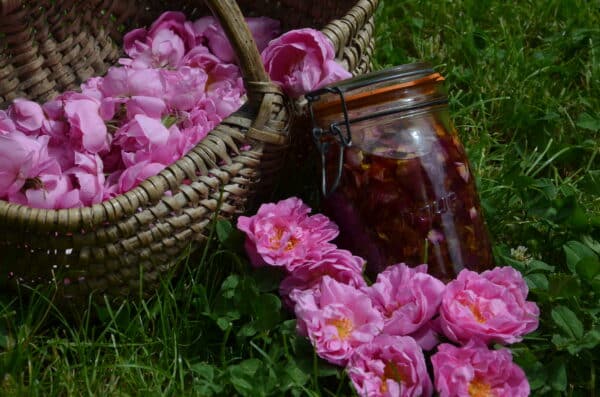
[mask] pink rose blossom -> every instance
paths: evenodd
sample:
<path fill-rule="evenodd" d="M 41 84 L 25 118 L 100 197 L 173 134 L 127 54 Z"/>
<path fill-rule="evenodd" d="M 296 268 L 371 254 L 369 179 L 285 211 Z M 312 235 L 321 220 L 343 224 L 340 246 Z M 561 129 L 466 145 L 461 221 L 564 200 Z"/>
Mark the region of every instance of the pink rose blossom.
<path fill-rule="evenodd" d="M 183 66 L 175 70 L 162 70 L 161 74 L 165 82 L 165 100 L 169 108 L 174 110 L 187 111 L 192 110 L 205 95 L 205 86 L 208 76 L 202 69 Z"/>
<path fill-rule="evenodd" d="M 178 67 L 186 51 L 196 45 L 196 41 L 191 22 L 186 21 L 184 13 L 168 11 L 162 14 L 152 25 L 148 31 L 144 29 L 136 29 L 127 33 L 124 37 L 124 44 L 125 52 L 132 58 L 131 60 L 125 59 L 120 60 L 120 63 L 135 68 L 168 67 Z"/>
<path fill-rule="evenodd" d="M 163 29 L 158 31 L 152 41 L 151 48 L 153 57 L 156 61 L 155 66 L 160 67 L 165 67 L 169 66 L 173 67 L 177 67 L 185 54 L 185 46 L 183 40 L 176 34 L 172 31 L 167 29 Z"/>
<path fill-rule="evenodd" d="M 529 395 L 530 389 L 527 379 L 522 369 L 513 363 L 510 351 L 506 349 L 496 350 L 489 350 L 486 346 L 470 341 L 466 346 L 459 348 L 449 344 L 442 344 L 438 346 L 438 352 L 431 357 L 435 381 L 435 387 L 441 397 L 458 397 L 469 396 L 473 397 L 498 396 L 524 397 Z"/>
<path fill-rule="evenodd" d="M 193 24 L 195 33 L 198 38 L 205 38 L 208 46 L 213 54 L 219 58 L 222 62 L 229 63 L 236 63 L 236 55 L 225 33 L 215 18 L 209 16 L 198 20 Z M 266 47 L 269 42 L 280 34 L 280 22 L 266 17 L 250 18 L 245 19 L 260 53 Z"/>
<path fill-rule="evenodd" d="M 129 167 L 119 176 L 117 193 L 120 194 L 127 192 L 149 177 L 156 175 L 165 168 L 165 164 L 156 163 L 152 163 L 148 161 L 144 161 Z"/>
<path fill-rule="evenodd" d="M 378 336 L 369 343 L 359 346 L 352 355 L 347 367 L 348 374 L 360 396 L 369 397 L 424 397 L 431 396 L 433 387 L 428 375 L 424 357 L 421 349 L 412 337 L 392 336 L 384 334 Z"/>
<path fill-rule="evenodd" d="M 305 290 L 312 289 L 320 285 L 322 277 L 327 275 L 339 282 L 346 284 L 358 289 L 366 287 L 366 283 L 362 275 L 364 261 L 362 258 L 352 255 L 349 251 L 338 249 L 331 243 L 326 245 L 323 253 L 315 258 L 308 257 L 306 261 L 293 269 L 291 273 L 281 282 L 279 289 L 280 294 L 289 306 L 293 307 L 293 298 L 290 297 L 290 293 L 294 290 Z"/>
<path fill-rule="evenodd" d="M 74 162 L 76 166 L 66 171 L 65 175 L 72 175 L 74 182 L 74 186 L 79 189 L 80 201 L 85 207 L 93 204 L 99 203 L 103 200 L 105 177 L 103 171 L 103 163 L 100 157 L 96 154 L 74 152 Z"/>
<path fill-rule="evenodd" d="M 139 114 L 147 116 L 151 118 L 158 119 L 162 118 L 167 112 L 167 106 L 165 102 L 162 98 L 149 96 L 134 96 L 125 102 L 128 120 Z"/>
<path fill-rule="evenodd" d="M 197 44 L 192 22 L 186 20 L 185 14 L 181 12 L 167 11 L 160 15 L 160 16 L 157 20 L 153 22 L 148 32 L 149 38 L 154 39 L 157 34 L 163 30 L 169 30 L 178 35 L 184 43 L 186 47 L 187 52 Z"/>
<path fill-rule="evenodd" d="M 310 291 L 297 298 L 295 311 L 298 322 L 299 332 L 305 331 L 319 356 L 332 363 L 340 365 L 345 365 L 353 351 L 359 346 L 369 342 L 380 333 L 383 326 L 383 321 L 378 311 L 374 309 L 368 296 L 362 292 L 348 285 L 340 283 L 328 276 L 324 276 L 318 292 Z"/>
<path fill-rule="evenodd" d="M 101 77 L 92 77 L 80 85 L 81 93 L 89 97 L 91 97 L 99 101 L 103 100 L 103 95 L 99 88 L 99 86 L 104 78 Z"/>
<path fill-rule="evenodd" d="M 10 202 L 29 206 L 34 208 L 49 209 L 57 209 L 79 207 L 81 203 L 78 190 L 73 188 L 69 178 L 62 174 L 48 173 L 38 175 L 25 189 L 8 196 Z"/>
<path fill-rule="evenodd" d="M 11 118 L 18 129 L 27 134 L 35 133 L 40 129 L 45 118 L 45 116 L 41 106 L 35 102 L 25 99 L 19 98 L 14 100 L 13 104 L 8 108 L 8 114 Z"/>
<path fill-rule="evenodd" d="M 297 97 L 307 92 L 342 79 L 348 78 L 352 75 L 334 61 L 335 54 L 333 46 L 324 34 L 314 29 L 306 28 L 288 32 L 270 42 L 262 53 L 262 59 L 268 73 L 273 81 L 279 83 L 290 96 Z"/>
<path fill-rule="evenodd" d="M 506 344 L 521 341 L 522 336 L 535 330 L 538 325 L 539 309 L 535 303 L 526 300 L 528 290 L 524 280 L 519 272 L 509 267 L 491 269 L 480 274 L 465 269 L 459 273 L 457 279 L 450 282 L 446 287 L 440 310 L 440 320 L 443 331 L 447 337 L 456 342 L 465 343 L 472 339 L 476 339 L 486 344 L 494 342 Z"/>
<path fill-rule="evenodd" d="M 98 153 L 102 151 L 108 151 L 110 146 L 110 138 L 105 124 L 99 113 L 100 103 L 95 99 L 82 94 L 72 93 L 63 94 L 64 108 L 65 115 L 71 127 L 69 135 L 71 140 L 76 148 L 92 153 Z"/>
<path fill-rule="evenodd" d="M 335 238 L 338 233 L 337 227 L 326 217 L 322 215 L 309 216 L 310 208 L 303 203 L 300 199 L 294 197 L 274 203 L 262 204 L 256 215 L 249 217 L 242 216 L 238 218 L 237 227 L 246 234 L 246 249 L 254 266 L 261 266 L 265 264 L 276 266 L 284 266 L 289 269 L 297 266 L 299 262 L 303 262 L 311 251 L 318 251 L 322 249 L 324 244 Z"/>
<path fill-rule="evenodd" d="M 126 151 L 131 152 L 135 152 L 139 150 L 150 149 L 154 147 L 165 145 L 168 141 L 169 137 L 169 131 L 160 120 L 148 117 L 139 113 L 131 120 L 116 131 L 115 135 L 114 144 L 121 146 Z"/>
<path fill-rule="evenodd" d="M 14 123 L 6 113 L 5 111 L 1 110 L 0 111 L 0 135 L 2 135 L 10 133 L 16 130 L 16 127 Z"/>
<path fill-rule="evenodd" d="M 168 131 L 169 135 L 167 141 L 163 144 L 153 145 L 149 145 L 134 152 L 130 152 L 122 151 L 122 159 L 125 166 L 130 167 L 141 162 L 147 161 L 153 163 L 158 163 L 166 165 L 172 164 L 184 155 L 191 147 L 188 136 L 183 134 L 175 124 Z"/>
<path fill-rule="evenodd" d="M 439 324 L 439 317 L 434 318 L 422 326 L 417 330 L 408 335 L 413 338 L 417 343 L 424 351 L 428 351 L 432 349 L 439 344 L 440 340 L 440 336 L 442 333 L 441 328 Z"/>
<path fill-rule="evenodd" d="M 222 119 L 217 114 L 216 107 L 211 99 L 205 98 L 189 113 L 183 112 L 181 114 L 186 116 L 179 124 L 182 130 L 182 132 L 189 140 L 188 146 L 191 145 L 186 151 L 190 149 L 205 137 Z"/>
<path fill-rule="evenodd" d="M 105 98 L 112 97 L 143 96 L 162 98 L 165 93 L 165 84 L 159 69 L 145 69 L 137 70 L 121 67 L 111 67 L 103 79 L 101 83 L 98 84 L 98 88 Z"/>
<path fill-rule="evenodd" d="M 0 197 L 5 197 L 16 193 L 22 189 L 27 182 L 37 177 L 42 172 L 49 168 L 58 167 L 57 161 L 52 161 L 48 156 L 48 144 L 49 138 L 46 136 L 34 137 L 28 136 L 19 131 L 14 131 L 10 133 L 0 135 Z"/>
<path fill-rule="evenodd" d="M 440 304 L 445 287 L 444 283 L 427 273 L 427 265 L 422 265 L 415 268 L 410 268 L 403 263 L 389 267 L 377 276 L 376 282 L 365 290 L 372 300 L 376 309 L 380 311 L 384 319 L 384 333 L 391 335 L 408 335 L 416 331 L 436 315 Z"/>

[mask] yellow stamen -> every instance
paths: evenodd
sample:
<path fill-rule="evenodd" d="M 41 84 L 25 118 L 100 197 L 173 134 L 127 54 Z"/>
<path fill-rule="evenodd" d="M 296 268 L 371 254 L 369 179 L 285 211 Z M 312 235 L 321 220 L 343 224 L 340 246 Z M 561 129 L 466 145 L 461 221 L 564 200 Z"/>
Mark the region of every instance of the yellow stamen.
<path fill-rule="evenodd" d="M 336 327 L 338 334 L 339 338 L 343 340 L 348 338 L 351 333 L 353 329 L 353 324 L 351 320 L 347 318 L 343 318 L 339 319 L 328 320 L 328 324 Z"/>
<path fill-rule="evenodd" d="M 283 237 L 285 231 L 284 228 L 279 227 L 275 227 L 275 234 L 269 240 L 270 248 L 274 250 L 278 250 L 281 246 L 281 240 Z M 285 244 L 285 252 L 293 250 L 299 242 L 299 239 L 298 239 L 292 235 Z"/>
<path fill-rule="evenodd" d="M 494 397 L 491 390 L 491 386 L 487 383 L 477 378 L 469 383 L 468 391 L 470 397 Z"/>
<path fill-rule="evenodd" d="M 281 242 L 281 237 L 282 239 L 284 233 L 284 229 L 280 227 L 275 227 L 275 235 L 269 239 L 269 243 L 271 244 L 271 249 L 276 250 L 280 248 Z"/>
<path fill-rule="evenodd" d="M 470 309 L 474 316 L 477 322 L 481 323 L 485 323 L 486 321 L 486 319 L 481 312 L 479 308 L 476 304 L 471 304 L 470 307 Z"/>
<path fill-rule="evenodd" d="M 387 384 L 387 380 L 389 379 L 394 381 L 400 385 L 403 380 L 402 373 L 401 375 L 400 370 L 396 364 L 392 362 L 387 362 L 384 368 L 384 373 L 381 379 L 382 383 L 380 389 L 381 392 L 384 393 L 388 390 Z"/>

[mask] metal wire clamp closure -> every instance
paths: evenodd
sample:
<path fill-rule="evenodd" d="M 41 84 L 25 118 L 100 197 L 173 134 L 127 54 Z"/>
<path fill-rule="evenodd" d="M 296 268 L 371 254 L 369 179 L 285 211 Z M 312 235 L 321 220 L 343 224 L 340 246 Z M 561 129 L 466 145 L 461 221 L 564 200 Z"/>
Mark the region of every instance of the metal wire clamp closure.
<path fill-rule="evenodd" d="M 351 124 L 367 120 L 400 112 L 411 111 L 426 107 L 439 105 L 448 103 L 448 99 L 439 99 L 418 103 L 411 106 L 402 106 L 378 112 L 353 119 L 349 119 L 347 106 L 343 91 L 338 87 L 327 87 L 306 94 L 310 115 L 313 125 L 312 134 L 313 140 L 320 154 L 321 164 L 321 189 L 324 196 L 326 197 L 333 193 L 339 185 L 341 180 L 343 168 L 345 148 L 352 146 Z M 332 122 L 327 131 L 318 126 L 315 119 L 312 103 L 320 98 L 323 93 L 333 93 L 339 95 L 344 119 L 341 121 Z M 327 161 L 326 156 L 330 148 L 332 141 L 338 142 L 338 151 L 339 151 L 335 178 L 330 187 L 327 178 Z M 341 125 L 346 128 L 346 133 L 343 133 L 340 127 Z M 332 137 L 335 139 L 327 139 L 327 135 Z"/>

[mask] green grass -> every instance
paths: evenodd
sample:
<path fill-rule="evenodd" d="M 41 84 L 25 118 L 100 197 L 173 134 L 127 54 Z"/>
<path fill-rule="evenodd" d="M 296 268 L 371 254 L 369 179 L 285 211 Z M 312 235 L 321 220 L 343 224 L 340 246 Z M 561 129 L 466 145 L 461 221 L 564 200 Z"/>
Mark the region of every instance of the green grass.
<path fill-rule="evenodd" d="M 600 307 L 599 250 L 600 206 L 600 5 L 593 1 L 446 1 L 388 0 L 378 15 L 377 67 L 427 60 L 446 77 L 453 117 L 477 174 L 479 189 L 494 242 L 498 264 L 511 264 L 526 274 L 532 296 L 542 307 L 541 329 L 513 348 L 515 357 L 527 372 L 535 395 L 600 395 Z M 91 310 L 97 318 L 67 319 L 38 295 L 30 302 L 6 296 L 0 300 L 0 394 L 9 396 L 32 395 L 46 396 L 215 395 L 350 395 L 351 391 L 344 373 L 316 359 L 308 343 L 295 335 L 294 324 L 276 296 L 277 274 L 250 271 L 238 247 L 222 234 L 212 242 L 206 258 L 196 254 L 187 259 L 196 266 L 176 282 L 166 283 L 151 300 Z M 519 245 L 527 248 L 525 255 L 510 254 Z"/>

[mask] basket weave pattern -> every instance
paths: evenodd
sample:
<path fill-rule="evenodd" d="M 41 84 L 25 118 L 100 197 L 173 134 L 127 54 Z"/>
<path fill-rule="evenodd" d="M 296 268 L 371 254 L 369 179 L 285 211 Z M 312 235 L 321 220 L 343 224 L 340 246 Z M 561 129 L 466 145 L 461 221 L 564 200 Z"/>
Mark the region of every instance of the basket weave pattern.
<path fill-rule="evenodd" d="M 208 226 L 218 210 L 220 216 L 231 217 L 241 213 L 275 178 L 289 143 L 290 120 L 289 103 L 278 87 L 270 82 L 260 62 L 260 56 L 243 21 L 238 5 L 245 16 L 267 16 L 280 20 L 285 30 L 303 27 L 320 28 L 334 44 L 339 62 L 355 75 L 369 70 L 373 47 L 373 16 L 378 0 L 361 0 L 357 2 L 325 0 L 233 1 L 206 0 L 228 35 L 237 54 L 248 94 L 248 102 L 237 112 L 226 119 L 184 157 L 127 193 L 91 207 L 57 210 L 36 209 L 0 201 L 0 288 L 57 283 L 61 296 L 74 299 L 88 297 L 90 293 L 126 296 L 151 293 L 163 277 L 172 270 L 182 252 L 194 241 L 203 241 L 207 238 Z M 133 28 L 147 25 L 165 10 L 183 11 L 189 20 L 211 13 L 202 2 L 182 1 L 89 0 L 40 1 L 0 0 L 0 109 L 7 107 L 14 98 L 23 97 L 41 102 L 46 101 L 66 90 L 76 89 L 81 82 L 92 76 L 101 75 L 122 56 L 120 49 L 123 34 Z"/>

